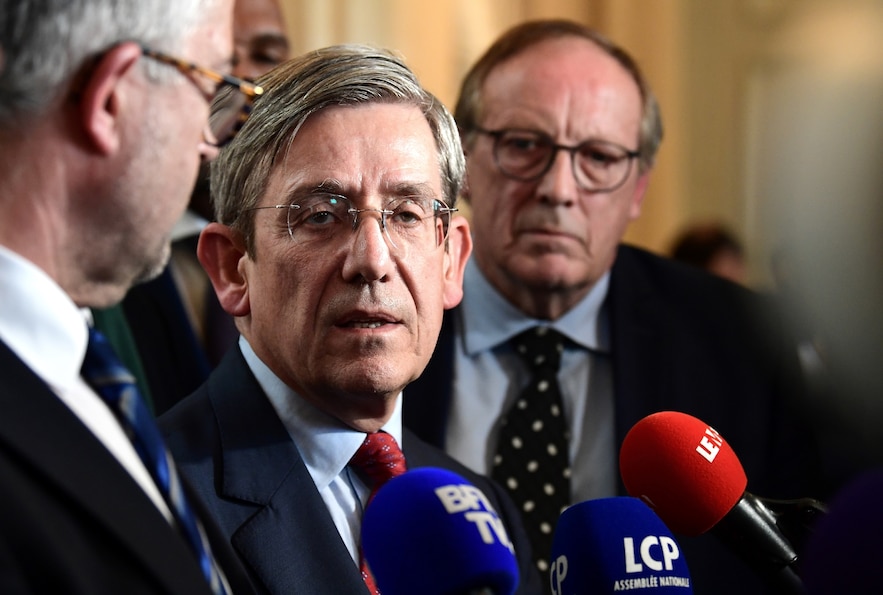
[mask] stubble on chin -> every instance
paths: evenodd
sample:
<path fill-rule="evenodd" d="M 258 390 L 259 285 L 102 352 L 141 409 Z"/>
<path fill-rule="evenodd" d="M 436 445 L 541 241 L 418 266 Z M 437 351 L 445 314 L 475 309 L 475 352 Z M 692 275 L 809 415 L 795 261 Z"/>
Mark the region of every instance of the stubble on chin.
<path fill-rule="evenodd" d="M 150 281 L 158 277 L 163 271 L 169 262 L 171 254 L 171 245 L 169 240 L 163 243 L 160 253 L 153 259 L 145 264 L 141 271 L 135 277 L 132 284 L 135 285 Z"/>

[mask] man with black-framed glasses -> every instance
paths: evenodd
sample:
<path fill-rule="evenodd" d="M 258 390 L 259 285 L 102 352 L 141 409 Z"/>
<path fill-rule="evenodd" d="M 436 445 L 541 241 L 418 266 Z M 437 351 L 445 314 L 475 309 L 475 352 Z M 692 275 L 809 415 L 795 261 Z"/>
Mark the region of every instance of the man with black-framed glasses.
<path fill-rule="evenodd" d="M 0 593 L 136 593 L 225 594 L 253 592 L 235 554 L 178 472 L 132 375 L 90 320 L 90 310 L 118 303 L 132 284 L 156 276 L 168 260 L 171 227 L 184 210 L 201 161 L 215 157 L 218 145 L 234 133 L 248 112 L 242 107 L 261 90 L 230 76 L 232 0 L 9 0 L 0 17 L 0 287 Z M 234 88 L 236 112 L 224 121 L 209 122 L 210 103 L 222 87 Z"/>
<path fill-rule="evenodd" d="M 658 106 L 646 79 L 628 53 L 595 31 L 575 22 L 550 20 L 521 23 L 501 35 L 466 74 L 455 111 L 467 158 L 466 201 L 470 208 L 475 251 L 465 273 L 463 303 L 447 314 L 435 353 L 423 376 L 405 390 L 421 394 L 404 409 L 405 424 L 477 472 L 490 474 L 508 488 L 521 510 L 540 572 L 549 572 L 552 535 L 562 507 L 593 498 L 625 494 L 618 473 L 618 451 L 624 435 L 640 418 L 663 409 L 681 410 L 703 419 L 727 436 L 759 492 L 785 497 L 814 496 L 814 443 L 789 401 L 804 396 L 794 345 L 778 327 L 760 314 L 765 302 L 751 292 L 622 243 L 628 225 L 639 216 L 663 131 Z M 696 593 L 759 592 L 758 581 L 712 538 L 683 542 Z"/>

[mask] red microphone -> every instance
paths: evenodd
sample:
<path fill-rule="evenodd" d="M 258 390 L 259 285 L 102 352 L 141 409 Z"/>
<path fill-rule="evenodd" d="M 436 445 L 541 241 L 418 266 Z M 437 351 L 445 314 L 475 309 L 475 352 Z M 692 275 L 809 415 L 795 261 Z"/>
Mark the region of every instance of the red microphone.
<path fill-rule="evenodd" d="M 678 412 L 660 412 L 646 417 L 637 423 L 626 435 L 620 453 L 620 471 L 627 491 L 633 496 L 640 497 L 662 518 L 672 531 L 690 536 L 703 534 L 714 526 L 734 507 L 745 492 L 747 477 L 739 460 L 732 449 L 715 430 L 697 418 Z"/>
<path fill-rule="evenodd" d="M 794 535 L 807 529 L 808 525 L 824 512 L 823 504 L 809 498 L 787 501 L 762 499 L 746 491 L 747 477 L 734 451 L 715 429 L 699 419 L 683 413 L 669 411 L 652 414 L 639 421 L 626 435 L 620 453 L 620 472 L 628 493 L 645 501 L 673 532 L 693 537 L 710 531 L 723 541 L 781 593 L 804 593 L 805 589 L 795 571 L 798 554 L 784 532 Z"/>

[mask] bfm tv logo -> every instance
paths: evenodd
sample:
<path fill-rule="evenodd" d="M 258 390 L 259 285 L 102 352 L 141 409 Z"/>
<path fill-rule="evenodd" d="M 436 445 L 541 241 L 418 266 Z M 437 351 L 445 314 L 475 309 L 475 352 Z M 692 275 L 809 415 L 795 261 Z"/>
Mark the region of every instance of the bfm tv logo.
<path fill-rule="evenodd" d="M 504 525 L 485 495 L 476 486 L 465 485 L 447 485 L 435 489 L 435 493 L 449 515 L 458 515 L 462 513 L 463 519 L 473 524 L 478 531 L 483 543 L 490 545 L 498 542 L 514 553 L 514 547 L 507 534 Z"/>
<path fill-rule="evenodd" d="M 674 539 L 669 536 L 658 536 L 648 535 L 642 539 L 636 552 L 634 537 L 623 537 L 624 561 L 626 574 L 636 574 L 644 572 L 645 565 L 650 571 L 660 572 L 664 570 L 672 571 L 674 566 L 672 562 L 680 557 L 680 551 Z M 558 595 L 563 594 L 562 587 L 567 575 L 568 567 L 568 560 L 565 555 L 561 555 L 551 564 L 551 583 L 553 594 Z M 637 561 L 636 553 L 640 555 L 641 562 Z"/>

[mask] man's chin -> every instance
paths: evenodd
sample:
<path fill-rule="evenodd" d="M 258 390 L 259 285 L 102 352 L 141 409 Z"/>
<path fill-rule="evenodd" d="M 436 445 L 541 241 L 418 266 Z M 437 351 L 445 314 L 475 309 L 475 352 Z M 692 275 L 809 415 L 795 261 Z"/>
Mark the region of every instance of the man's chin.
<path fill-rule="evenodd" d="M 170 243 L 166 242 L 158 258 L 151 263 L 148 263 L 134 279 L 133 285 L 145 283 L 159 277 L 166 267 L 170 259 L 171 251 Z"/>
<path fill-rule="evenodd" d="M 569 279 L 578 279 L 584 276 L 586 267 L 585 259 L 575 258 L 573 254 L 566 251 L 535 251 L 528 254 L 523 254 L 510 261 L 510 269 L 513 274 L 525 282 L 534 282 L 538 283 L 551 282 L 557 283 Z"/>

